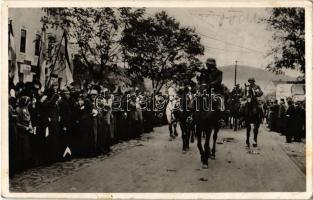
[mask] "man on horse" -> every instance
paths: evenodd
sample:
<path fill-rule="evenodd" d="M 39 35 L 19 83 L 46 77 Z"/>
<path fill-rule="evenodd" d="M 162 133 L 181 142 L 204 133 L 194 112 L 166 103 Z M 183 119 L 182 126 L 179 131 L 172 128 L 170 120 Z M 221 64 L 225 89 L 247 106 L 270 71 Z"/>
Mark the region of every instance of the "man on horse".
<path fill-rule="evenodd" d="M 234 131 L 237 131 L 240 124 L 240 109 L 241 103 L 240 101 L 243 96 L 243 92 L 239 84 L 236 84 L 232 91 L 231 90 L 230 97 L 232 98 L 229 98 L 228 103 L 230 114 L 230 128 L 233 128 L 233 124 L 234 126 Z"/>
<path fill-rule="evenodd" d="M 255 83 L 255 79 L 253 77 L 248 79 L 249 85 L 250 88 L 251 86 L 253 93 L 254 91 L 254 93 L 256 97 L 260 97 L 264 94 L 263 93 L 261 89 L 260 86 Z"/>
<path fill-rule="evenodd" d="M 243 95 L 243 93 L 242 89 L 241 89 L 239 84 L 236 84 L 231 93 L 232 98 L 236 99 L 240 99 Z"/>
<path fill-rule="evenodd" d="M 212 91 L 214 91 L 214 94 L 224 95 L 224 91 L 222 86 L 223 72 L 216 68 L 216 60 L 213 58 L 208 58 L 206 61 L 206 65 L 202 70 L 201 68 L 200 74 L 197 78 L 198 83 L 202 86 L 200 87 L 205 87 L 210 97 L 210 100 L 212 97 Z M 212 108 L 216 111 L 217 111 L 219 118 L 221 118 L 221 111 L 220 107 L 217 104 L 217 102 L 213 102 Z M 220 120 L 220 124 L 223 123 L 223 120 Z M 225 105 L 220 105 L 220 106 L 224 106 Z"/>
<path fill-rule="evenodd" d="M 246 143 L 248 148 L 250 147 L 250 143 L 249 140 L 251 127 L 250 124 L 254 124 L 254 130 L 253 128 L 254 136 L 254 141 L 253 146 L 257 148 L 257 139 L 259 126 L 261 122 L 262 109 L 260 104 L 258 100 L 258 98 L 262 96 L 263 94 L 262 90 L 261 90 L 260 86 L 255 83 L 255 79 L 253 77 L 248 79 L 249 84 L 247 86 L 245 83 L 245 95 L 246 101 L 244 105 L 244 112 L 245 122 L 247 130 L 247 138 Z"/>
<path fill-rule="evenodd" d="M 202 69 L 200 71 L 200 76 L 197 77 L 198 83 L 201 85 L 206 84 L 209 91 L 208 91 L 211 95 L 211 89 L 214 89 L 215 92 L 218 93 L 222 94 L 223 90 L 222 89 L 222 79 L 223 75 L 222 71 L 218 70 L 216 66 L 216 62 L 214 58 L 208 58 L 206 61 L 206 66 Z"/>

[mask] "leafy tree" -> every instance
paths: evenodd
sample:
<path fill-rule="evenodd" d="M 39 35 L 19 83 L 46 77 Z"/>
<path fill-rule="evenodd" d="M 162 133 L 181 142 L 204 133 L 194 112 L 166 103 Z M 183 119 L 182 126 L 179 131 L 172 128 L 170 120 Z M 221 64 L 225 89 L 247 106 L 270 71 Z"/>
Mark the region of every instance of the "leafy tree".
<path fill-rule="evenodd" d="M 200 37 L 196 34 L 194 30 L 189 27 L 181 27 L 179 23 L 173 18 L 168 16 L 166 12 L 163 11 L 151 17 L 145 17 L 143 9 L 137 12 L 129 15 L 129 9 L 121 9 L 121 16 L 124 26 L 122 34 L 121 43 L 124 53 L 124 57 L 128 64 L 129 73 L 148 78 L 152 80 L 152 86 L 156 92 L 160 91 L 164 84 L 171 80 L 183 77 L 189 73 L 194 75 L 192 67 L 197 66 L 191 64 L 196 60 L 196 56 L 203 54 L 204 48 L 200 43 Z"/>
<path fill-rule="evenodd" d="M 273 39 L 278 45 L 272 48 L 268 55 L 274 58 L 273 62 L 267 66 L 268 69 L 277 73 L 281 73 L 284 68 L 296 69 L 305 74 L 305 29 L 304 31 L 305 23 L 305 12 L 304 8 L 272 8 L 271 11 L 271 15 L 266 19 L 263 20 L 268 23 L 268 28 L 274 31 Z"/>
<path fill-rule="evenodd" d="M 66 36 L 75 44 L 78 46 L 78 53 L 82 63 L 88 67 L 93 79 L 100 80 L 104 77 L 106 69 L 109 68 L 116 67 L 119 57 L 119 23 L 116 12 L 116 9 L 110 8 L 45 8 L 47 15 L 43 17 L 41 21 L 47 29 L 60 29 L 66 32 Z"/>

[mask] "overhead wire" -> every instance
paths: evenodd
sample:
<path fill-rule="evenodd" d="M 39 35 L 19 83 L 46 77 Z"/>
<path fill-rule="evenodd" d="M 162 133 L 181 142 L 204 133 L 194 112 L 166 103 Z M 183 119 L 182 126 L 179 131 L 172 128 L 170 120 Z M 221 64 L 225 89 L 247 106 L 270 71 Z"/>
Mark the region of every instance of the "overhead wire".
<path fill-rule="evenodd" d="M 205 37 L 209 39 L 225 43 L 226 44 L 237 47 L 238 48 L 245 49 L 251 51 L 257 52 L 258 53 L 263 54 L 265 53 L 259 50 L 253 49 L 249 47 L 247 47 L 240 45 L 227 41 L 222 40 L 205 34 L 195 31 L 195 32 L 201 36 Z M 215 47 L 204 45 L 205 47 L 218 50 L 225 51 L 230 51 L 244 53 L 251 53 L 249 52 L 243 52 L 234 50 L 230 50 L 222 49 Z M 153 17 L 155 16 L 150 13 L 146 12 L 146 14 L 152 17 Z"/>

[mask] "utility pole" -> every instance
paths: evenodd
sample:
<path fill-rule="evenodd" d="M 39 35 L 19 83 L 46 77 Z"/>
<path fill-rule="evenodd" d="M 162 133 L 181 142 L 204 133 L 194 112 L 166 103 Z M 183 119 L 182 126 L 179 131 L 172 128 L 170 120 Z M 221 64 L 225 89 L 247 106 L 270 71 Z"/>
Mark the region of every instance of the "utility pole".
<path fill-rule="evenodd" d="M 235 64 L 235 75 L 234 82 L 234 86 L 236 86 L 237 80 L 237 65 L 238 61 L 236 59 Z"/>

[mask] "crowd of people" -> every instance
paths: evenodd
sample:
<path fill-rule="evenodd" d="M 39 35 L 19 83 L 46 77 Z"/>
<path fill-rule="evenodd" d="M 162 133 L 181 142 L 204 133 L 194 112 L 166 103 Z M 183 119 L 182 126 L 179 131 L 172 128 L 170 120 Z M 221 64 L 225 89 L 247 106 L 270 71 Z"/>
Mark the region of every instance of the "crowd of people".
<path fill-rule="evenodd" d="M 301 142 L 301 138 L 305 138 L 305 101 L 293 101 L 292 98 L 285 98 L 287 99 L 281 98 L 278 104 L 278 100 L 271 101 L 267 101 L 263 104 L 263 108 L 265 113 L 265 118 L 268 125 L 269 130 L 280 133 L 286 136 L 286 142 L 291 143 L 292 141 L 297 142 Z"/>
<path fill-rule="evenodd" d="M 151 109 L 141 110 L 139 98 L 145 98 L 145 106 L 152 106 L 146 102 L 152 102 L 152 96 L 148 93 L 132 88 L 127 91 L 122 92 L 120 87 L 114 93 L 101 85 L 91 84 L 86 85 L 83 89 L 69 86 L 59 89 L 57 83 L 42 91 L 41 85 L 37 82 L 18 83 L 9 85 L 9 166 L 10 176 L 22 170 L 32 167 L 70 159 L 74 157 L 92 157 L 110 152 L 110 147 L 117 142 L 135 138 L 139 138 L 142 133 L 153 131 L 153 127 L 162 124 L 162 114 L 155 112 Z"/>
<path fill-rule="evenodd" d="M 164 113 L 167 100 L 170 95 L 154 94 L 134 88 L 129 88 L 123 92 L 119 86 L 114 92 L 100 84 L 89 83 L 79 87 L 69 85 L 60 89 L 59 84 L 53 84 L 44 90 L 40 83 L 35 81 L 24 83 L 20 81 L 14 85 L 11 80 L 9 87 L 9 157 L 10 177 L 17 172 L 31 167 L 70 159 L 74 157 L 93 157 L 110 152 L 110 147 L 117 142 L 137 138 L 143 133 L 151 132 L 155 126 L 162 125 L 167 122 Z M 305 135 L 305 107 L 304 102 L 293 102 L 292 98 L 287 98 L 287 105 L 285 99 L 281 99 L 279 105 L 277 100 L 273 101 L 260 101 L 259 104 L 263 111 L 263 115 L 270 130 L 284 134 L 288 143 L 294 141 L 299 142 Z M 238 84 L 235 89 L 231 92 L 232 96 L 243 93 Z"/>

